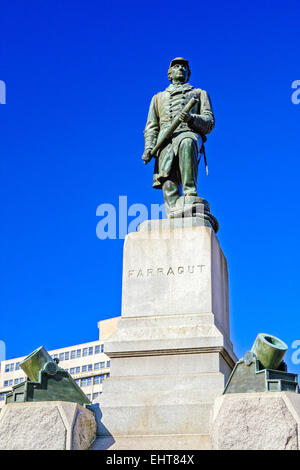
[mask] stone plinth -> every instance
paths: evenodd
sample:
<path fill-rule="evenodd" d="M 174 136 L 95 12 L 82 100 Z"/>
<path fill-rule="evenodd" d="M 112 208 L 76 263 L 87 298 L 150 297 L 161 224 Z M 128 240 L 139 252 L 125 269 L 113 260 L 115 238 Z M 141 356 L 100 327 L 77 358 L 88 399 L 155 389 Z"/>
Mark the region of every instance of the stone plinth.
<path fill-rule="evenodd" d="M 215 321 L 225 334 L 229 336 L 227 268 L 226 260 L 221 250 L 217 239 L 212 229 L 204 226 L 142 231 L 130 234 L 125 238 L 123 271 L 122 306 L 122 317 L 136 317 L 214 313 Z"/>
<path fill-rule="evenodd" d="M 88 450 L 95 439 L 96 433 L 96 422 L 93 412 L 75 403 L 58 401 L 59 402 L 37 402 L 15 403 L 8 404 L 3 407 L 0 416 L 0 450 Z"/>
<path fill-rule="evenodd" d="M 177 227 L 180 221 L 166 222 L 161 225 L 154 221 L 148 221 L 141 226 L 139 232 L 128 234 L 124 246 L 122 304 L 122 314 L 116 333 L 106 341 L 105 352 L 111 357 L 111 378 L 105 382 L 101 400 L 101 420 L 97 442 L 98 448 L 110 448 L 151 449 L 155 441 L 157 449 L 210 448 L 209 432 L 214 398 L 221 394 L 236 360 L 229 337 L 228 288 L 226 261 L 213 230 L 208 227 L 195 224 L 194 220 L 185 219 L 182 226 Z"/>
<path fill-rule="evenodd" d="M 295 450 L 299 449 L 300 416 L 300 395 L 295 393 L 285 392 L 265 392 L 263 393 L 252 393 L 226 394 L 216 399 L 214 407 L 214 411 L 212 427 L 212 445 L 215 450 Z"/>

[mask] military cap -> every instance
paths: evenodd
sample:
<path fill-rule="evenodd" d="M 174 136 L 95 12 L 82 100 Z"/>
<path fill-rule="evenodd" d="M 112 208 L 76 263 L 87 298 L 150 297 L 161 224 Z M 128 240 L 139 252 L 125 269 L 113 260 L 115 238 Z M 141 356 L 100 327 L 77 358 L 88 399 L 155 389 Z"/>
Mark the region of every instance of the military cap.
<path fill-rule="evenodd" d="M 175 57 L 170 63 L 168 71 L 168 76 L 170 80 L 170 71 L 173 65 L 178 64 L 183 64 L 187 67 L 189 76 L 188 77 L 189 80 L 191 73 L 188 60 L 187 60 L 182 57 Z"/>
<path fill-rule="evenodd" d="M 183 64 L 187 66 L 189 69 L 189 65 L 188 60 L 187 60 L 182 57 L 177 57 L 175 58 L 171 61 L 170 66 L 171 67 L 175 64 Z"/>

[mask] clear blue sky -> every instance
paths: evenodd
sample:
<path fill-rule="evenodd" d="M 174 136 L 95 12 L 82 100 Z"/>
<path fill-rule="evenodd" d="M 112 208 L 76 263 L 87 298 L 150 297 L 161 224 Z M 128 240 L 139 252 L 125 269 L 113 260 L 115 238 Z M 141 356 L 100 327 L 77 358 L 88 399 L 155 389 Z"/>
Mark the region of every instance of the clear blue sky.
<path fill-rule="evenodd" d="M 152 189 L 152 163 L 145 167 L 140 159 L 143 151 L 143 133 L 148 107 L 152 95 L 168 86 L 167 71 L 169 61 L 177 55 L 189 59 L 192 72 L 190 83 L 210 92 L 216 118 L 216 126 L 207 143 L 210 177 L 206 178 L 202 165 L 198 181 L 200 195 L 209 200 L 212 211 L 220 223 L 219 239 L 228 261 L 229 268 L 232 340 L 238 357 L 250 348 L 258 331 L 277 335 L 289 344 L 300 338 L 299 253 L 299 236 L 300 106 L 291 103 L 292 82 L 300 78 L 299 44 L 300 0 L 276 1 L 189 1 L 116 2 L 89 0 L 33 1 L 29 2 L 15 0 L 1 5 L 0 79 L 7 84 L 7 105 L 0 105 L 1 139 L 1 309 L 0 338 L 6 342 L 8 358 L 26 354 L 41 344 L 50 349 L 97 339 L 97 320 L 121 314 L 122 239 L 101 241 L 96 237 L 96 207 L 102 203 L 117 204 L 119 195 L 128 195 L 128 203 L 162 203 L 162 193 Z"/>

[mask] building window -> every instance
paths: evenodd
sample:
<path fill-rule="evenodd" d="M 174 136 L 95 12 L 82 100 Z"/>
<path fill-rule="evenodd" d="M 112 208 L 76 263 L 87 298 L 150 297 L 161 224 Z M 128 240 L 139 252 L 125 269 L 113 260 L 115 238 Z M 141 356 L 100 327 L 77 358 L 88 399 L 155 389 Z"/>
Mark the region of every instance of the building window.
<path fill-rule="evenodd" d="M 88 386 L 92 385 L 92 379 L 90 376 L 87 380 L 87 384 Z"/>
<path fill-rule="evenodd" d="M 81 349 L 80 349 L 76 351 L 76 358 L 80 358 L 81 356 Z"/>
<path fill-rule="evenodd" d="M 8 381 L 4 381 L 4 387 L 8 387 Z"/>
<path fill-rule="evenodd" d="M 52 357 L 53 359 L 58 358 L 58 354 L 54 354 Z"/>
<path fill-rule="evenodd" d="M 83 355 L 84 357 L 88 355 L 88 348 L 83 348 Z"/>
<path fill-rule="evenodd" d="M 82 372 L 86 372 L 87 370 L 87 365 L 83 365 L 85 366 L 82 366 Z"/>
<path fill-rule="evenodd" d="M 76 351 L 74 350 L 75 351 L 71 351 L 71 359 L 75 359 L 76 357 Z"/>
<path fill-rule="evenodd" d="M 111 377 L 110 376 L 110 373 L 107 373 L 107 378 Z"/>
<path fill-rule="evenodd" d="M 69 352 L 65 352 L 65 359 L 66 361 L 69 360 Z"/>
<path fill-rule="evenodd" d="M 93 370 L 93 366 L 94 365 L 90 364 L 88 366 L 88 371 L 92 371 Z"/>
<path fill-rule="evenodd" d="M 100 383 L 103 383 L 105 377 L 106 376 L 102 374 L 101 376 L 100 374 Z"/>
<path fill-rule="evenodd" d="M 76 379 L 75 382 L 79 387 L 80 385 L 80 379 Z"/>
<path fill-rule="evenodd" d="M 20 369 L 20 362 L 17 362 L 16 365 L 15 369 L 16 371 Z"/>
<path fill-rule="evenodd" d="M 95 363 L 94 366 L 94 370 L 99 370 L 100 366 L 100 363 Z"/>
<path fill-rule="evenodd" d="M 0 400 L 4 400 L 7 393 L 6 392 L 2 392 L 1 394 L 0 392 Z"/>
<path fill-rule="evenodd" d="M 64 353 L 60 353 L 59 355 L 59 359 L 60 361 L 64 361 Z"/>
<path fill-rule="evenodd" d="M 100 352 L 100 345 L 96 345 L 95 348 L 95 354 L 99 354 Z"/>
<path fill-rule="evenodd" d="M 79 366 L 75 368 L 75 372 L 76 374 L 80 373 L 80 366 Z"/>
<path fill-rule="evenodd" d="M 100 382 L 100 376 L 95 376 L 94 379 L 94 385 L 101 383 Z"/>
<path fill-rule="evenodd" d="M 101 344 L 101 353 L 105 352 L 104 351 L 104 344 Z"/>
<path fill-rule="evenodd" d="M 101 362 L 100 364 L 100 368 L 105 368 L 105 362 Z"/>
<path fill-rule="evenodd" d="M 14 363 L 10 363 L 12 364 L 6 364 L 5 368 L 5 372 L 10 372 L 14 371 Z"/>
<path fill-rule="evenodd" d="M 75 368 L 71 368 L 70 370 L 70 374 L 75 374 Z"/>
<path fill-rule="evenodd" d="M 87 386 L 87 379 L 85 378 L 81 380 L 81 386 L 83 387 Z"/>
<path fill-rule="evenodd" d="M 16 378 L 14 381 L 14 385 L 20 384 L 19 383 L 19 378 Z"/>
<path fill-rule="evenodd" d="M 89 347 L 88 353 L 89 355 L 93 355 L 93 347 Z"/>
<path fill-rule="evenodd" d="M 110 367 L 110 361 L 107 361 L 106 366 L 106 367 Z"/>
<path fill-rule="evenodd" d="M 98 398 L 99 394 L 99 392 L 95 392 L 97 393 L 93 393 L 93 400 L 97 398 Z"/>

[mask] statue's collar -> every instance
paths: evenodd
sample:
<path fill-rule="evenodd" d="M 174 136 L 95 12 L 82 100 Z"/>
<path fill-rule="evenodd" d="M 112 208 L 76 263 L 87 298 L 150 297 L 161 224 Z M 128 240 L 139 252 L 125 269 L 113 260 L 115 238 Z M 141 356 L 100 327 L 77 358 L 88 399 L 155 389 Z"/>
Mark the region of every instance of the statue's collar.
<path fill-rule="evenodd" d="M 185 84 L 170 84 L 166 89 L 171 95 L 176 93 L 193 89 L 194 87 L 188 83 L 183 83 Z"/>

